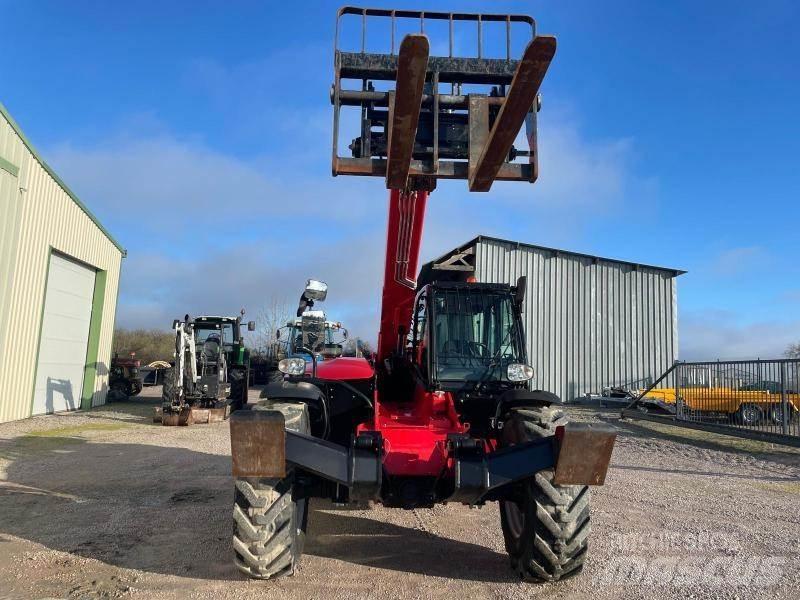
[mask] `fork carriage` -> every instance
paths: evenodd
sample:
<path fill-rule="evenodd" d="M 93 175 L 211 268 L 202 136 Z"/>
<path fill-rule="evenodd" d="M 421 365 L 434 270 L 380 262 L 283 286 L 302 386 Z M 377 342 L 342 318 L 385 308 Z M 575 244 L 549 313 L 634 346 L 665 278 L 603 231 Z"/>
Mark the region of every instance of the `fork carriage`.
<path fill-rule="evenodd" d="M 419 187 L 433 189 L 436 179 L 469 179 L 469 191 L 489 191 L 493 179 L 534 182 L 538 176 L 538 159 L 536 114 L 540 105 L 538 88 L 555 53 L 556 42 L 553 36 L 537 36 L 535 22 L 530 16 L 409 11 L 344 7 L 337 14 L 334 72 L 331 100 L 334 108 L 332 174 L 386 176 L 388 188 L 403 188 L 409 176 L 420 182 Z M 360 107 L 360 133 L 350 144 L 351 157 L 338 156 L 341 106 Z M 374 17 L 391 20 L 390 50 L 388 54 L 366 52 L 367 19 Z M 411 43 L 414 59 L 408 70 L 413 86 L 400 82 L 404 75 L 401 53 L 395 53 L 397 22 L 419 21 L 420 34 L 406 37 L 400 45 Z M 475 23 L 477 30 L 477 57 L 457 57 L 453 55 L 454 23 Z M 483 31 L 485 22 L 505 24 L 506 58 L 484 57 Z M 424 35 L 426 21 L 447 21 L 449 56 L 429 56 L 429 45 Z M 339 42 L 341 23 L 347 17 L 361 17 L 361 51 L 351 52 L 341 50 Z M 529 28 L 529 41 L 522 59 L 511 58 L 513 24 L 521 24 Z M 524 120 L 528 148 L 515 148 L 514 142 Z M 397 82 L 395 90 L 377 91 L 374 82 Z M 360 81 L 360 89 L 343 87 L 349 81 Z M 441 93 L 442 84 L 450 84 L 450 93 Z M 480 92 L 464 93 L 464 87 L 477 88 Z M 391 142 L 408 145 L 399 149 L 391 147 Z M 411 160 L 407 167 L 402 159 L 408 156 Z"/>

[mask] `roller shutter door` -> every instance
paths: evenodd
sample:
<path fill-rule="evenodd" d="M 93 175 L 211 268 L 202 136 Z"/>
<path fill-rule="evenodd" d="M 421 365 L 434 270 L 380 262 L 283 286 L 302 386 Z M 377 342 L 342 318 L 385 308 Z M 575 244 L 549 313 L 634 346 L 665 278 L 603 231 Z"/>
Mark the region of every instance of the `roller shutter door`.
<path fill-rule="evenodd" d="M 96 271 L 55 253 L 51 255 L 46 288 L 45 303 L 41 330 L 33 408 L 33 414 L 44 414 L 80 408 L 91 318 Z"/>

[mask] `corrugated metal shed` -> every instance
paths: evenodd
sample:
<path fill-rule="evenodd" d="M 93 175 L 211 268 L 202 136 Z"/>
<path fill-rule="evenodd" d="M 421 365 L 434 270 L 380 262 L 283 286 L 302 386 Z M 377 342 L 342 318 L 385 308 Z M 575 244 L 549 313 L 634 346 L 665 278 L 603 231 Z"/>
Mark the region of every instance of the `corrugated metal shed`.
<path fill-rule="evenodd" d="M 31 415 L 47 273 L 51 255 L 57 253 L 79 261 L 96 271 L 96 284 L 81 406 L 86 407 L 105 403 L 120 268 L 124 250 L 42 159 L 0 103 L 0 423 Z"/>
<path fill-rule="evenodd" d="M 529 360 L 535 369 L 534 388 L 554 392 L 566 401 L 603 388 L 657 377 L 677 359 L 678 342 L 677 321 L 677 279 L 684 271 L 599 257 L 483 236 L 479 236 L 432 262 L 434 266 L 460 266 L 469 268 L 479 281 L 514 284 L 520 276 L 527 275 L 527 291 L 524 314 Z"/>

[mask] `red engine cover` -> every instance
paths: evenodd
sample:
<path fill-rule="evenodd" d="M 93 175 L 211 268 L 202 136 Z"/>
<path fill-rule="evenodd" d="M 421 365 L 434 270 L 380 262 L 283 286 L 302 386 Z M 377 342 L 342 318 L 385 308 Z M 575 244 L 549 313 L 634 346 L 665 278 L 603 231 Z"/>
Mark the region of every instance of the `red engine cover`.
<path fill-rule="evenodd" d="M 325 360 L 317 363 L 317 378 L 342 381 L 347 380 L 368 379 L 374 377 L 374 370 L 367 360 L 362 358 L 346 357 Z M 307 374 L 311 374 L 312 366 L 310 362 L 307 362 L 306 369 Z"/>

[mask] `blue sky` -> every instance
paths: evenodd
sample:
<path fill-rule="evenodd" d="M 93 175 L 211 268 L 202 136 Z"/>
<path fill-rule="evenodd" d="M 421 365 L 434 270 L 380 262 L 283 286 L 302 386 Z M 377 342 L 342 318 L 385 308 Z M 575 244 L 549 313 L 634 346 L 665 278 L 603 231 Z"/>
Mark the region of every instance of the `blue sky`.
<path fill-rule="evenodd" d="M 386 193 L 380 180 L 330 177 L 330 104 L 334 15 L 339 3 L 304 2 L 298 15 L 286 3 L 152 2 L 0 2 L 5 26 L 0 43 L 7 59 L 0 73 L 0 99 L 51 164 L 128 250 L 117 323 L 127 326 L 163 326 L 183 312 L 232 312 L 244 305 L 252 316 L 274 299 L 293 301 L 307 276 L 326 278 L 332 288 L 326 308 L 366 338 L 375 334 L 383 252 Z M 558 36 L 558 52 L 542 89 L 545 104 L 540 115 L 541 179 L 536 185 L 498 184 L 489 195 L 468 195 L 464 182 L 443 182 L 431 199 L 424 253 L 429 259 L 480 233 L 690 271 L 679 279 L 682 358 L 774 356 L 800 337 L 798 242 L 800 182 L 800 118 L 797 113 L 800 84 L 800 10 L 793 1 L 767 0 L 760 2 L 491 2 L 493 12 L 523 12 L 537 17 L 540 32 Z M 487 2 L 415 1 L 402 7 L 486 11 Z M 470 46 L 469 32 L 457 32 L 456 48 Z M 371 6 L 401 6 L 372 0 Z"/>

